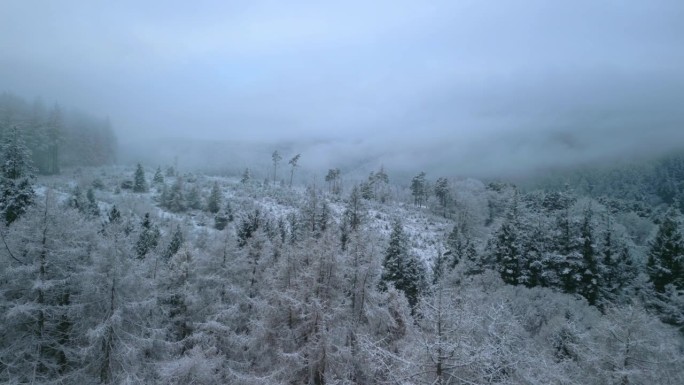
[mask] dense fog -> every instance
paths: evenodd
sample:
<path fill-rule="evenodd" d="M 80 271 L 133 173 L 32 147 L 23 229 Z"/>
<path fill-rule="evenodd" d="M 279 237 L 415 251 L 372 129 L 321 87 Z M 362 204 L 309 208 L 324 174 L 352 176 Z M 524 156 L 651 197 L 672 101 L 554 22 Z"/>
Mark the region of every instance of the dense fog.
<path fill-rule="evenodd" d="M 684 384 L 684 72 L 684 3 L 680 1 L 408 1 L 175 1 L 119 2 L 11 0 L 0 3 L 0 384 L 395 384 L 621 384 Z"/>

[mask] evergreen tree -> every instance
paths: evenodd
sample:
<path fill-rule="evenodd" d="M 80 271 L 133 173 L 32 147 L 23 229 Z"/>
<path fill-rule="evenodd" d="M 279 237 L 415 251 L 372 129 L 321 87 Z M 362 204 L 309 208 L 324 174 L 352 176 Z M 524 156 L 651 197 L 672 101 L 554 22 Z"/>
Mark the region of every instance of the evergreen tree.
<path fill-rule="evenodd" d="M 169 210 L 173 212 L 183 212 L 187 208 L 183 190 L 183 178 L 177 177 L 174 183 L 165 195 L 163 189 L 162 193 L 162 197 L 166 195 L 165 199 L 161 201 L 166 203 L 163 205 Z"/>
<path fill-rule="evenodd" d="M 251 179 L 251 173 L 249 168 L 245 168 L 245 169 L 242 174 L 241 179 L 241 183 L 244 184 L 248 184 Z"/>
<path fill-rule="evenodd" d="M 409 251 L 408 240 L 400 220 L 396 219 L 393 223 L 388 247 L 385 253 L 385 258 L 383 264 L 383 271 L 380 284 L 382 288 L 386 288 L 388 284 L 393 284 L 395 288 L 403 292 L 412 308 L 414 308 L 418 302 L 419 297 L 424 287 L 425 271 L 421 261 Z"/>
<path fill-rule="evenodd" d="M 91 188 L 88 188 L 86 195 L 87 201 L 87 206 L 86 210 L 87 214 L 97 218 L 100 214 L 99 206 L 95 196 L 94 190 L 91 186 Z"/>
<path fill-rule="evenodd" d="M 201 208 L 202 206 L 199 188 L 195 185 L 193 184 L 187 196 L 187 204 L 188 208 L 196 210 Z"/>
<path fill-rule="evenodd" d="M 117 209 L 116 205 L 113 205 L 108 215 L 109 222 L 120 222 L 121 220 L 121 214 L 119 210 Z"/>
<path fill-rule="evenodd" d="M 46 174 L 59 174 L 60 170 L 59 159 L 59 147 L 61 139 L 63 126 L 61 110 L 56 104 L 50 114 L 47 125 L 46 139 L 47 139 L 46 147 L 47 151 L 47 163 Z"/>
<path fill-rule="evenodd" d="M 153 183 L 158 185 L 159 184 L 163 184 L 164 182 L 164 176 L 162 173 L 161 167 L 157 167 L 157 168 L 153 177 Z"/>
<path fill-rule="evenodd" d="M 214 217 L 215 221 L 214 228 L 218 230 L 224 230 L 228 223 L 233 221 L 234 219 L 232 208 L 229 202 L 226 202 L 223 209 L 218 212 Z"/>
<path fill-rule="evenodd" d="M 599 283 L 601 280 L 595 247 L 593 239 L 592 220 L 592 209 L 588 208 L 585 215 L 581 230 L 582 246 L 582 260 L 583 264 L 582 269 L 579 293 L 586 298 L 590 305 L 596 305 L 599 294 Z"/>
<path fill-rule="evenodd" d="M 345 221 L 350 231 L 354 232 L 358 230 L 362 223 L 364 219 L 365 215 L 365 208 L 363 204 L 361 195 L 360 190 L 358 186 L 354 186 L 347 201 L 344 213 L 344 217 L 343 221 Z"/>
<path fill-rule="evenodd" d="M 148 185 L 145 176 L 144 170 L 141 164 L 138 162 L 134 176 L 134 180 L 133 191 L 139 193 L 148 192 Z"/>
<path fill-rule="evenodd" d="M 292 158 L 288 162 L 291 167 L 291 172 L 289 184 L 289 187 L 292 187 L 293 178 L 295 170 L 298 166 L 298 162 L 300 158 L 301 154 L 297 154 Z"/>
<path fill-rule="evenodd" d="M 447 206 L 450 196 L 450 191 L 448 181 L 445 177 L 439 177 L 436 182 L 434 189 L 435 195 L 438 199 L 443 209 L 443 216 L 446 217 L 446 210 Z"/>
<path fill-rule="evenodd" d="M 414 204 L 418 206 L 422 205 L 423 202 L 426 195 L 426 176 L 425 172 L 421 172 L 413 178 L 411 184 L 410 189 L 411 187 L 411 192 L 414 198 Z"/>
<path fill-rule="evenodd" d="M 33 169 L 31 161 L 31 155 L 19 131 L 15 125 L 6 133 L 0 146 L 0 211 L 7 225 L 13 222 L 25 212 L 29 205 L 33 204 L 34 196 L 34 192 L 30 182 L 33 177 Z"/>
<path fill-rule="evenodd" d="M 222 199 L 222 195 L 219 187 L 218 182 L 214 182 L 210 195 L 208 199 L 206 207 L 208 212 L 215 214 L 219 212 L 220 208 L 220 203 Z"/>
<path fill-rule="evenodd" d="M 146 213 L 141 224 L 141 230 L 138 239 L 136 243 L 136 251 L 138 258 L 143 259 L 148 252 L 157 247 L 158 242 L 160 235 L 160 231 L 156 226 L 152 224 L 149 213 Z"/>
<path fill-rule="evenodd" d="M 674 209 L 670 209 L 666 214 L 659 227 L 655 238 L 651 243 L 647 263 L 647 270 L 650 280 L 653 284 L 655 289 L 658 293 L 663 293 L 667 285 L 673 284 L 677 289 L 684 289 L 684 243 L 679 227 L 678 215 Z"/>
<path fill-rule="evenodd" d="M 179 225 L 178 225 L 172 235 L 171 240 L 164 254 L 164 258 L 168 260 L 174 256 L 180 249 L 184 242 L 183 234 Z"/>

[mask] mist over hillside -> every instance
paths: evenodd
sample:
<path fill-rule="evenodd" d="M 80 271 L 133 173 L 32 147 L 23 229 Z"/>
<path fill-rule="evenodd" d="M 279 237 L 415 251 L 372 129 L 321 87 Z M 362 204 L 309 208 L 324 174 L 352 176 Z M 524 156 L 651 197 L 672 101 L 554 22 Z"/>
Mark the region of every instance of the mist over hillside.
<path fill-rule="evenodd" d="M 490 2 L 469 0 L 185 1 L 0 0 L 0 384 L 329 385 L 583 385 L 684 384 L 684 1 L 525 0 Z"/>

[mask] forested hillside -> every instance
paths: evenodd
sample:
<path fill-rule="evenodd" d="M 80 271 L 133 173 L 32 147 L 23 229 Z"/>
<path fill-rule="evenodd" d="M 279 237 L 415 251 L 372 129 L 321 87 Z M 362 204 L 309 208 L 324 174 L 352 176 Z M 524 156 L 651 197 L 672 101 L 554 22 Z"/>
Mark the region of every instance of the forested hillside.
<path fill-rule="evenodd" d="M 522 191 L 511 184 L 439 177 L 420 172 L 407 184 L 393 182 L 391 170 L 380 168 L 360 184 L 344 183 L 344 171 L 331 169 L 324 180 L 305 184 L 278 182 L 280 174 L 292 181 L 299 157 L 277 168 L 283 157 L 274 151 L 272 174 L 222 177 L 180 172 L 170 167 L 64 169 L 62 175 L 30 178 L 28 152 L 21 140 L 6 140 L 3 145 L 3 173 L 4 190 L 26 199 L 4 198 L 0 274 L 0 383 L 202 384 L 684 384 L 684 246 L 680 211 L 665 202 L 642 202 L 649 211 L 615 207 L 578 189 Z"/>
<path fill-rule="evenodd" d="M 0 93 L 0 139 L 15 128 L 21 132 L 23 139 L 31 152 L 33 164 L 40 174 L 58 174 L 63 167 L 84 166 L 98 166 L 112 164 L 116 158 L 117 143 L 115 135 L 108 119 L 98 118 L 76 111 L 64 111 L 59 105 L 47 106 L 40 98 L 31 103 L 11 93 Z"/>

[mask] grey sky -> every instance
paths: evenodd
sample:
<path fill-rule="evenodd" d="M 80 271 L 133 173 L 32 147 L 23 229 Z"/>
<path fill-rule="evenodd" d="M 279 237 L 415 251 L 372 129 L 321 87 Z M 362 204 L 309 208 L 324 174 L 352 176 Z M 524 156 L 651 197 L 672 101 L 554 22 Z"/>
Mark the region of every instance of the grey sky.
<path fill-rule="evenodd" d="M 203 139 L 345 139 L 359 149 L 374 148 L 389 158 L 398 158 L 396 149 L 412 149 L 417 157 L 432 157 L 447 162 L 466 161 L 481 156 L 483 164 L 547 162 L 559 157 L 575 160 L 578 156 L 591 158 L 641 147 L 660 148 L 684 140 L 684 1 L 573 0 L 429 1 L 180 1 L 6 0 L 0 3 L 0 88 L 27 97 L 39 96 L 101 115 L 109 115 L 122 137 L 193 137 Z"/>

